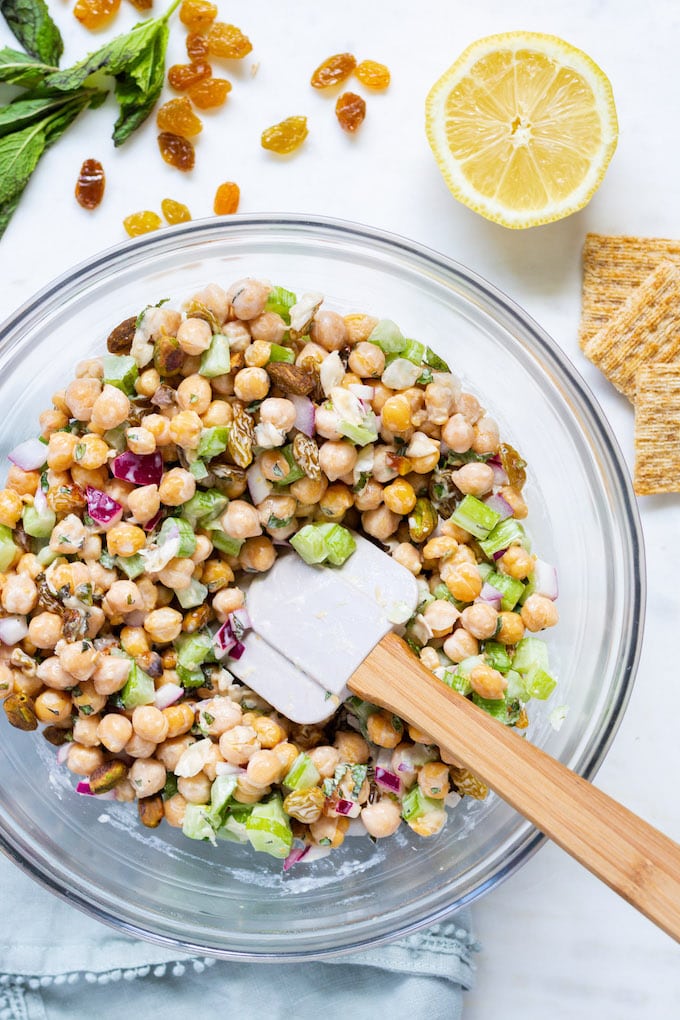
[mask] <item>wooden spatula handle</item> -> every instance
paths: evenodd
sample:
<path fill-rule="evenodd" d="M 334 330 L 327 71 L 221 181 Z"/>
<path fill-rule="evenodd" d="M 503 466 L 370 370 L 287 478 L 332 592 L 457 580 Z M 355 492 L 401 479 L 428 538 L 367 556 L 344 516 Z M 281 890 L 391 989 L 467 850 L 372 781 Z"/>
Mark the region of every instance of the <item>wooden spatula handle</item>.
<path fill-rule="evenodd" d="M 428 734 L 438 746 L 450 753 L 546 835 L 675 939 L 680 941 L 680 846 L 554 759 L 494 719 L 437 679 L 417 660 L 400 637 L 388 633 L 353 674 L 348 686 L 359 697 L 394 712 Z"/>

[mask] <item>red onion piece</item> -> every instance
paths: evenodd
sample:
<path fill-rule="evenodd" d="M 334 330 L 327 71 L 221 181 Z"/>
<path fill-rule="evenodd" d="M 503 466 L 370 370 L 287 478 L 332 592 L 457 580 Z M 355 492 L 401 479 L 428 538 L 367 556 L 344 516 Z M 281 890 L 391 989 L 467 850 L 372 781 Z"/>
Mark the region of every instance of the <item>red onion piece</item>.
<path fill-rule="evenodd" d="M 184 688 L 174 683 L 168 683 L 157 689 L 154 696 L 154 703 L 157 708 L 161 710 L 174 704 L 184 696 Z"/>
<path fill-rule="evenodd" d="M 31 471 L 40 469 L 45 465 L 47 457 L 48 447 L 37 438 L 30 438 L 21 443 L 8 454 L 8 459 L 16 466 L 25 471 Z"/>
<path fill-rule="evenodd" d="M 333 806 L 337 814 L 345 816 L 350 814 L 355 809 L 355 802 L 341 798 L 336 801 Z"/>
<path fill-rule="evenodd" d="M 493 554 L 493 557 L 494 561 L 498 561 L 507 551 L 507 547 L 506 549 L 499 550 Z"/>
<path fill-rule="evenodd" d="M 488 583 L 484 583 L 481 590 L 480 594 L 475 601 L 491 605 L 499 611 L 502 599 L 502 593 L 497 589 Z"/>
<path fill-rule="evenodd" d="M 497 487 L 507 485 L 509 480 L 506 472 L 502 466 L 491 462 L 486 462 L 492 467 L 493 473 L 493 484 Z"/>
<path fill-rule="evenodd" d="M 307 397 L 296 395 L 289 395 L 288 397 L 294 405 L 296 410 L 296 417 L 294 425 L 304 434 L 310 437 L 314 436 L 315 424 L 315 406 L 311 400 Z"/>
<path fill-rule="evenodd" d="M 213 637 L 213 645 L 215 652 L 217 658 L 222 658 L 235 646 L 236 641 L 228 618 L 219 628 Z"/>
<path fill-rule="evenodd" d="M 105 529 L 110 528 L 121 520 L 123 512 L 123 506 L 102 490 L 86 486 L 87 512 L 95 523 Z"/>
<path fill-rule="evenodd" d="M 56 755 L 56 760 L 58 764 L 64 764 L 67 760 L 71 744 L 72 742 L 68 741 L 58 747 Z"/>
<path fill-rule="evenodd" d="M 246 472 L 246 476 L 249 493 L 254 505 L 258 505 L 271 494 L 273 486 L 271 482 L 265 478 L 258 463 L 253 463 Z"/>
<path fill-rule="evenodd" d="M 394 773 L 380 767 L 376 767 L 375 772 L 375 776 L 376 784 L 393 793 L 401 795 L 403 787 L 401 778 Z"/>
<path fill-rule="evenodd" d="M 533 578 L 533 593 L 541 595 L 553 601 L 557 599 L 559 594 L 557 572 L 556 568 L 552 565 L 539 559 L 535 559 Z"/>
<path fill-rule="evenodd" d="M 349 384 L 348 389 L 363 402 L 364 401 L 369 402 L 373 400 L 375 393 L 374 387 L 362 384 Z"/>
<path fill-rule="evenodd" d="M 234 645 L 232 649 L 228 652 L 229 657 L 239 661 L 245 651 L 245 645 L 241 642 L 237 640 Z"/>
<path fill-rule="evenodd" d="M 293 848 L 283 862 L 283 871 L 285 872 L 289 870 L 292 866 L 305 858 L 311 849 L 311 845 L 307 845 L 300 848 Z"/>
<path fill-rule="evenodd" d="M 500 520 L 504 520 L 507 519 L 513 515 L 513 509 L 507 501 L 499 494 L 496 494 L 489 497 L 484 501 L 486 505 L 495 511 L 500 514 Z"/>
<path fill-rule="evenodd" d="M 24 638 L 28 632 L 28 628 L 25 616 L 11 615 L 0 619 L 0 643 L 11 646 L 16 644 Z"/>
<path fill-rule="evenodd" d="M 246 608 L 240 608 L 229 614 L 228 618 L 232 632 L 238 640 L 245 631 L 252 628 L 252 623 Z"/>
<path fill-rule="evenodd" d="M 160 520 L 163 514 L 163 510 L 160 510 L 146 524 L 142 525 L 144 532 L 152 532 Z"/>
<path fill-rule="evenodd" d="M 35 511 L 39 514 L 44 514 L 48 508 L 47 497 L 41 485 L 39 485 L 34 496 L 34 500 L 33 504 Z"/>
<path fill-rule="evenodd" d="M 130 451 L 125 451 L 111 461 L 111 469 L 114 477 L 141 486 L 153 484 L 160 484 L 163 473 L 163 460 L 161 454 L 158 450 L 150 454 L 136 454 Z"/>
<path fill-rule="evenodd" d="M 77 783 L 76 788 L 76 793 L 83 795 L 92 796 L 94 795 L 88 780 L 82 780 Z"/>

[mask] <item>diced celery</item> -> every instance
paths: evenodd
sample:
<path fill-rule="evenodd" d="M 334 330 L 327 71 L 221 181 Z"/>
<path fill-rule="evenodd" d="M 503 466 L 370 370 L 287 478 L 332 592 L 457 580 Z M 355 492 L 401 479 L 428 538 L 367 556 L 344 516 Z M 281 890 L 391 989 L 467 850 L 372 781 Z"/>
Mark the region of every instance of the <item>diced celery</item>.
<path fill-rule="evenodd" d="M 121 692 L 121 699 L 126 709 L 133 708 L 138 706 L 151 704 L 154 700 L 155 689 L 153 679 L 139 667 L 137 663 L 133 662 L 126 683 Z"/>
<path fill-rule="evenodd" d="M 136 396 L 134 385 L 139 373 L 137 364 L 133 356 L 125 355 L 116 355 L 108 354 L 103 356 L 103 382 L 116 387 L 123 391 L 128 397 Z"/>
<path fill-rule="evenodd" d="M 107 549 L 103 549 L 99 557 L 99 562 L 105 569 L 110 570 L 115 569 L 117 565 L 116 558 L 109 553 Z"/>
<path fill-rule="evenodd" d="M 209 475 L 209 472 L 203 461 L 199 459 L 194 459 L 189 465 L 189 470 L 195 479 L 197 481 L 201 481 Z"/>
<path fill-rule="evenodd" d="M 218 829 L 216 834 L 218 839 L 223 839 L 232 842 L 243 844 L 248 843 L 248 838 L 245 820 L 240 822 L 231 812 L 227 817 L 222 826 Z"/>
<path fill-rule="evenodd" d="M 322 524 L 321 527 L 329 528 L 326 534 L 326 543 L 328 551 L 328 561 L 335 566 L 341 566 L 356 551 L 356 542 L 353 536 L 349 530 L 338 524 L 332 524 L 328 525 Z"/>
<path fill-rule="evenodd" d="M 212 784 L 210 805 L 207 809 L 207 816 L 214 830 L 218 830 L 224 822 L 227 813 L 228 803 L 237 785 L 237 777 L 233 775 L 218 775 Z"/>
<path fill-rule="evenodd" d="M 274 286 L 270 292 L 265 305 L 265 311 L 271 311 L 281 316 L 286 324 L 290 324 L 290 308 L 294 306 L 297 302 L 297 296 L 292 292 L 282 287 Z"/>
<path fill-rule="evenodd" d="M 545 700 L 550 697 L 558 682 L 542 668 L 537 666 L 532 668 L 526 673 L 525 680 L 528 697 L 540 700 Z"/>
<path fill-rule="evenodd" d="M 363 447 L 371 443 L 375 443 L 378 436 L 377 421 L 371 411 L 366 417 L 366 422 L 363 424 L 356 424 L 346 421 L 341 421 L 338 425 L 338 431 L 343 435 L 349 439 L 356 445 Z"/>
<path fill-rule="evenodd" d="M 37 511 L 34 506 L 30 506 L 26 505 L 23 510 L 22 517 L 23 526 L 24 530 L 29 536 L 37 538 L 46 538 L 50 537 L 56 522 L 56 513 L 47 505 L 42 513 Z"/>
<path fill-rule="evenodd" d="M 292 846 L 293 836 L 288 817 L 283 810 L 281 798 L 275 794 L 268 802 L 256 804 L 249 816 L 246 823 L 246 830 L 249 841 L 256 851 L 267 853 L 276 858 L 283 858 L 287 857 Z"/>
<path fill-rule="evenodd" d="M 58 551 L 52 550 L 49 545 L 45 545 L 36 555 L 41 566 L 46 567 L 50 565 L 59 555 Z M 1 546 L 0 548 L 0 558 L 1 556 Z"/>
<path fill-rule="evenodd" d="M 494 699 L 485 699 L 473 692 L 471 701 L 490 715 L 506 725 L 513 725 L 517 720 L 519 716 L 520 708 L 519 702 L 511 701 L 507 701 L 506 698 Z"/>
<path fill-rule="evenodd" d="M 533 668 L 540 668 L 547 671 L 549 663 L 548 648 L 544 641 L 538 638 L 527 637 L 520 640 L 517 645 L 512 665 L 513 669 L 521 673 L 526 673 Z"/>
<path fill-rule="evenodd" d="M 115 566 L 119 568 L 131 581 L 145 572 L 145 560 L 138 554 L 134 555 L 129 557 L 116 556 L 115 561 Z"/>
<path fill-rule="evenodd" d="M 521 524 L 513 518 L 507 518 L 495 525 L 487 538 L 482 538 L 480 545 L 486 555 L 490 558 L 496 553 L 507 548 L 514 543 L 518 543 L 525 547 L 529 546 L 527 536 Z"/>
<path fill-rule="evenodd" d="M 383 319 L 378 322 L 367 339 L 378 346 L 387 354 L 400 352 L 404 350 L 408 343 L 398 326 L 392 321 L 387 319 Z"/>
<path fill-rule="evenodd" d="M 486 562 L 478 563 L 478 571 L 483 581 L 486 581 L 490 573 L 492 573 L 494 569 L 492 565 Z"/>
<path fill-rule="evenodd" d="M 412 339 L 407 339 L 405 347 L 400 351 L 400 356 L 419 366 L 423 363 L 426 349 L 424 344 Z"/>
<path fill-rule="evenodd" d="M 227 448 L 229 429 L 227 426 L 214 426 L 214 427 L 203 429 L 197 451 L 197 456 L 204 460 L 210 460 L 224 452 Z"/>
<path fill-rule="evenodd" d="M 200 668 L 194 669 L 189 669 L 179 664 L 176 668 L 178 679 L 182 687 L 186 689 L 192 689 L 202 687 L 205 682 L 205 676 Z"/>
<path fill-rule="evenodd" d="M 228 498 L 216 489 L 198 490 L 190 500 L 183 504 L 181 509 L 182 515 L 194 528 L 199 521 L 216 517 L 225 509 L 228 503 Z"/>
<path fill-rule="evenodd" d="M 524 585 L 522 581 L 510 577 L 509 575 L 498 573 L 492 570 L 486 577 L 486 583 L 487 583 L 501 592 L 501 608 L 504 612 L 513 610 L 522 594 L 524 590 Z"/>
<path fill-rule="evenodd" d="M 19 548 L 14 543 L 11 529 L 5 525 L 0 525 L 0 572 L 5 572 L 13 562 Z"/>
<path fill-rule="evenodd" d="M 214 334 L 209 348 L 202 356 L 198 372 L 206 378 L 212 378 L 229 373 L 231 368 L 229 341 L 224 334 Z"/>
<path fill-rule="evenodd" d="M 278 344 L 272 343 L 271 346 L 269 360 L 272 363 L 294 363 L 295 359 L 295 354 L 293 350 Z"/>
<path fill-rule="evenodd" d="M 244 540 L 235 539 L 228 535 L 224 532 L 219 521 L 206 523 L 205 528 L 210 531 L 210 538 L 216 548 L 227 555 L 234 556 L 238 556 Z"/>
<path fill-rule="evenodd" d="M 381 710 L 378 707 L 356 696 L 351 696 L 346 703 L 352 712 L 357 717 L 362 734 L 366 739 L 368 735 L 367 724 L 369 716 Z"/>
<path fill-rule="evenodd" d="M 198 631 L 192 634 L 183 634 L 175 640 L 174 645 L 177 652 L 177 661 L 179 665 L 188 670 L 195 670 L 203 663 L 207 661 L 215 661 L 212 639 L 211 635 L 206 631 Z"/>
<path fill-rule="evenodd" d="M 485 539 L 500 520 L 500 514 L 474 496 L 466 495 L 450 518 L 453 522 L 479 539 Z"/>
<path fill-rule="evenodd" d="M 304 789 L 317 785 L 320 778 L 320 774 L 308 754 L 301 752 L 294 761 L 289 771 L 283 779 L 283 784 L 291 790 Z"/>
<path fill-rule="evenodd" d="M 511 667 L 512 663 L 505 646 L 498 642 L 487 640 L 484 645 L 484 657 L 488 665 L 502 673 L 506 673 Z"/>
<path fill-rule="evenodd" d="M 336 566 L 342 565 L 356 549 L 356 543 L 350 531 L 338 524 L 326 523 L 312 523 L 305 526 L 291 538 L 291 544 L 306 563 L 311 564 L 319 564 L 327 561 Z"/>
<path fill-rule="evenodd" d="M 207 840 L 214 844 L 216 843 L 215 832 L 208 817 L 208 809 L 203 805 L 188 803 L 186 806 L 182 828 L 183 834 L 189 838 L 200 840 Z"/>
<path fill-rule="evenodd" d="M 448 686 L 462 695 L 467 696 L 472 690 L 471 684 L 467 675 L 462 674 L 458 669 L 453 669 L 447 668 L 438 673 L 441 680 Z"/>
<path fill-rule="evenodd" d="M 523 702 L 529 700 L 529 696 L 527 690 L 524 678 L 515 669 L 510 669 L 505 675 L 507 686 L 505 694 L 508 700 L 518 699 Z"/>
<path fill-rule="evenodd" d="M 183 609 L 190 609 L 201 605 L 206 601 L 208 594 L 208 588 L 193 577 L 188 587 L 176 592 L 176 598 Z"/>
<path fill-rule="evenodd" d="M 417 784 L 402 800 L 402 817 L 407 821 L 415 820 L 430 812 L 441 812 L 443 808 L 442 801 L 426 797 Z"/>
<path fill-rule="evenodd" d="M 164 520 L 157 539 L 157 545 L 161 546 L 170 539 L 176 528 L 179 533 L 179 548 L 176 555 L 179 558 L 184 558 L 192 556 L 196 548 L 196 537 L 190 523 L 186 519 L 177 517 L 169 517 Z"/>
<path fill-rule="evenodd" d="M 122 425 L 106 431 L 103 437 L 109 446 L 119 452 L 123 452 L 128 449 L 127 442 L 126 430 Z"/>

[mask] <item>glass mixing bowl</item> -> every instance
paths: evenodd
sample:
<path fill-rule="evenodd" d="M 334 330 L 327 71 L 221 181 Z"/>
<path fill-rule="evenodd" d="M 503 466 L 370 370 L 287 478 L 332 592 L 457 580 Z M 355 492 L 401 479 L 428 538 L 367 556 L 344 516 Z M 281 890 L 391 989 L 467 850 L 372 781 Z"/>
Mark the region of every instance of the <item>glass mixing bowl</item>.
<path fill-rule="evenodd" d="M 644 566 L 639 521 L 624 462 L 605 419 L 577 372 L 548 336 L 508 298 L 461 265 L 411 242 L 357 225 L 288 216 L 241 217 L 192 223 L 128 242 L 65 274 L 33 298 L 0 328 L 0 455 L 36 431 L 37 415 L 70 377 L 77 360 L 102 352 L 107 332 L 121 320 L 164 297 L 178 302 L 209 281 L 224 284 L 246 275 L 262 276 L 295 291 L 322 291 L 330 307 L 388 317 L 441 354 L 499 420 L 502 436 L 527 459 L 530 533 L 541 556 L 559 567 L 561 621 L 548 638 L 560 683 L 550 702 L 532 709 L 531 739 L 582 775 L 593 776 L 613 738 L 631 689 L 640 648 L 644 607 Z M 154 831 L 140 827 L 133 806 L 74 795 L 74 777 L 55 764 L 54 751 L 44 740 L 3 725 L 0 743 L 0 843 L 19 865 L 55 893 L 127 933 L 217 956 L 270 960 L 307 958 L 357 948 L 401 935 L 438 920 L 493 887 L 527 860 L 543 839 L 533 827 L 493 795 L 484 802 L 463 801 L 439 836 L 426 840 L 403 832 L 374 846 L 368 839 L 350 839 L 329 858 L 282 873 L 281 862 L 230 844 L 211 845 L 190 841 L 166 825 Z M 564 703 L 569 709 L 559 731 L 549 725 L 549 712 Z"/>

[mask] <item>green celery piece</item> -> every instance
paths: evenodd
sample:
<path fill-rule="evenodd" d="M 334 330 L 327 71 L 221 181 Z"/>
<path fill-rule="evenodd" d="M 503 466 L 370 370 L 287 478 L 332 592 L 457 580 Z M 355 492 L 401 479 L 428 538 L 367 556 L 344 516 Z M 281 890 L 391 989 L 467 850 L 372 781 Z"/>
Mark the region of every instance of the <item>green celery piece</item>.
<path fill-rule="evenodd" d="M 155 690 L 153 679 L 139 667 L 137 663 L 133 662 L 126 683 L 121 692 L 121 699 L 125 708 L 128 709 L 153 703 Z"/>
<path fill-rule="evenodd" d="M 415 820 L 430 812 L 440 812 L 444 809 L 442 802 L 425 796 L 422 792 L 419 786 L 416 785 L 402 800 L 402 816 L 406 821 Z"/>
<path fill-rule="evenodd" d="M 104 433 L 104 438 L 108 444 L 110 446 L 118 452 L 121 453 L 127 451 L 127 440 L 125 427 L 121 425 Z"/>
<path fill-rule="evenodd" d="M 472 696 L 472 700 L 474 704 L 481 708 L 490 715 L 506 725 L 513 725 L 519 717 L 520 707 L 519 702 L 508 702 L 506 698 L 494 699 L 485 699 L 473 692 Z"/>
<path fill-rule="evenodd" d="M 302 528 L 290 539 L 290 543 L 305 562 L 311 565 L 323 563 L 327 556 L 327 550 L 325 536 L 316 525 L 310 524 Z"/>
<path fill-rule="evenodd" d="M 237 785 L 237 777 L 233 775 L 218 775 L 212 784 L 210 805 L 207 811 L 207 817 L 214 830 L 218 830 L 224 822 L 228 807 L 228 803 Z"/>
<path fill-rule="evenodd" d="M 322 563 L 328 561 L 336 566 L 342 565 L 356 549 L 356 543 L 349 530 L 337 524 L 325 523 L 311 523 L 303 527 L 291 539 L 291 544 L 305 562 L 312 564 Z"/>
<path fill-rule="evenodd" d="M 280 316 L 288 326 L 290 323 L 290 308 L 294 306 L 297 302 L 296 294 L 281 287 L 275 286 L 269 293 L 265 307 L 265 311 L 274 312 Z"/>
<path fill-rule="evenodd" d="M 272 363 L 294 363 L 295 359 L 295 354 L 293 350 L 272 342 L 271 347 L 269 361 Z"/>
<path fill-rule="evenodd" d="M 478 539 L 485 539 L 500 520 L 500 515 L 490 507 L 475 497 L 467 494 L 451 516 L 451 520 Z"/>
<path fill-rule="evenodd" d="M 491 563 L 483 562 L 478 565 L 478 571 L 484 583 L 486 581 L 489 575 L 495 571 Z"/>
<path fill-rule="evenodd" d="M 376 344 L 382 349 L 385 354 L 392 354 L 401 352 L 405 349 L 409 341 L 405 339 L 398 326 L 392 320 L 384 319 L 378 322 L 368 337 L 368 341 Z"/>
<path fill-rule="evenodd" d="M 46 544 L 36 555 L 41 566 L 46 567 L 50 565 L 59 555 L 58 551 L 53 550 Z M 2 571 L 2 567 L 0 567 L 0 572 Z"/>
<path fill-rule="evenodd" d="M 248 839 L 246 827 L 246 822 L 238 820 L 231 812 L 226 818 L 223 825 L 218 829 L 216 835 L 218 839 L 223 839 L 232 842 L 243 844 L 247 843 Z"/>
<path fill-rule="evenodd" d="M 115 566 L 119 568 L 131 581 L 143 574 L 146 568 L 144 560 L 138 553 L 129 557 L 116 556 L 115 561 Z"/>
<path fill-rule="evenodd" d="M 176 591 L 176 597 L 181 607 L 186 610 L 192 608 L 202 605 L 206 601 L 208 594 L 208 588 L 193 577 L 188 587 L 180 591 Z"/>
<path fill-rule="evenodd" d="M 182 828 L 183 834 L 189 838 L 193 839 L 210 841 L 211 843 L 216 844 L 215 831 L 209 819 L 207 808 L 203 805 L 188 803 L 186 807 Z"/>
<path fill-rule="evenodd" d="M 529 697 L 539 700 L 545 700 L 550 697 L 558 682 L 542 668 L 537 666 L 532 668 L 526 673 L 525 680 L 526 689 Z"/>
<path fill-rule="evenodd" d="M 179 664 L 176 668 L 178 678 L 182 686 L 186 689 L 192 689 L 200 687 L 205 683 L 205 678 L 201 669 L 189 669 Z"/>
<path fill-rule="evenodd" d="M 63 53 L 63 41 L 59 30 L 51 16 L 45 0 L 0 0 L 0 9 L 9 27 L 25 51 L 32 57 L 45 63 L 57 67 Z"/>
<path fill-rule="evenodd" d="M 213 518 L 222 513 L 228 503 L 228 498 L 216 489 L 197 490 L 193 497 L 182 505 L 181 511 L 184 518 L 194 527 L 202 520 Z"/>
<path fill-rule="evenodd" d="M 445 684 L 462 695 L 467 696 L 472 690 L 471 684 L 468 677 L 456 669 L 446 669 L 440 677 Z"/>
<path fill-rule="evenodd" d="M 419 366 L 423 363 L 426 349 L 424 344 L 412 339 L 408 339 L 405 346 L 400 353 L 400 357 L 406 359 Z"/>
<path fill-rule="evenodd" d="M 504 674 L 511 668 L 512 662 L 505 646 L 498 642 L 487 640 L 484 644 L 483 653 L 487 663 L 491 668 L 495 669 Z"/>
<path fill-rule="evenodd" d="M 486 556 L 490 558 L 496 553 L 507 548 L 514 543 L 520 543 L 524 548 L 528 548 L 528 540 L 524 529 L 520 523 L 513 518 L 507 518 L 495 525 L 487 537 L 480 540 L 480 545 Z"/>
<path fill-rule="evenodd" d="M 328 528 L 325 535 L 328 561 L 335 566 L 341 566 L 356 550 L 356 542 L 353 536 L 349 530 L 338 524 L 334 524 L 326 525 L 322 524 L 321 528 Z"/>
<path fill-rule="evenodd" d="M 215 426 L 203 430 L 199 442 L 197 453 L 198 457 L 205 460 L 210 460 L 226 451 L 229 432 L 228 426 Z"/>
<path fill-rule="evenodd" d="M 548 648 L 544 641 L 538 638 L 527 637 L 522 639 L 518 642 L 513 660 L 513 669 L 523 674 L 527 673 L 533 668 L 539 668 L 547 671 L 549 664 Z"/>
<path fill-rule="evenodd" d="M 212 378 L 229 373 L 231 366 L 229 342 L 228 338 L 222 334 L 215 334 L 212 339 L 210 347 L 202 356 L 198 372 L 206 378 Z"/>
<path fill-rule="evenodd" d="M 259 803 L 255 805 L 246 822 L 246 830 L 249 841 L 256 851 L 263 852 L 280 859 L 287 857 L 292 846 L 293 836 L 288 817 L 283 810 L 281 798 L 276 795 L 265 803 Z"/>
<path fill-rule="evenodd" d="M 505 675 L 507 686 L 505 694 L 507 700 L 513 700 L 517 699 L 523 702 L 529 701 L 529 697 L 524 678 L 515 669 L 510 669 Z"/>
<path fill-rule="evenodd" d="M 126 355 L 116 355 L 108 354 L 103 356 L 103 383 L 115 386 L 129 397 L 136 395 L 134 385 L 139 373 L 137 363 L 133 357 Z"/>
<path fill-rule="evenodd" d="M 13 540 L 12 530 L 7 525 L 0 525 L 0 572 L 3 573 L 8 569 L 14 560 L 18 549 Z"/>
<path fill-rule="evenodd" d="M 195 670 L 206 661 L 215 661 L 211 634 L 206 631 L 199 631 L 193 634 L 183 634 L 175 640 L 174 645 L 177 652 L 177 660 L 179 665 L 188 670 Z"/>
<path fill-rule="evenodd" d="M 56 523 L 56 514 L 48 506 L 41 514 L 32 506 L 24 506 L 22 515 L 22 519 L 24 530 L 29 536 L 37 538 L 49 538 Z"/>
<path fill-rule="evenodd" d="M 320 779 L 320 774 L 308 754 L 301 752 L 294 761 L 289 771 L 283 779 L 283 785 L 292 790 L 303 789 L 309 788 L 317 785 Z"/>
<path fill-rule="evenodd" d="M 506 611 L 510 611 L 514 609 L 524 590 L 524 585 L 522 581 L 510 577 L 509 575 L 498 573 L 492 570 L 486 577 L 486 583 L 497 589 L 501 594 L 501 610 Z"/>
<path fill-rule="evenodd" d="M 351 696 L 345 703 L 358 720 L 362 734 L 367 739 L 368 733 L 367 724 L 369 716 L 381 710 L 376 706 L 355 696 Z"/>
<path fill-rule="evenodd" d="M 30 88 L 35 88 L 42 84 L 46 76 L 57 69 L 42 62 L 22 52 L 5 47 L 0 50 L 0 82 Z"/>
<path fill-rule="evenodd" d="M 209 471 L 202 460 L 196 459 L 191 462 L 189 466 L 189 471 L 197 481 L 201 481 L 209 475 Z"/>
<path fill-rule="evenodd" d="M 244 541 L 235 539 L 225 533 L 218 519 L 216 522 L 209 522 L 204 526 L 210 533 L 210 538 L 216 548 L 220 551 L 231 556 L 238 556 Z"/>
<path fill-rule="evenodd" d="M 179 531 L 179 548 L 176 554 L 178 558 L 186 558 L 192 556 L 196 548 L 196 537 L 192 528 L 189 522 L 183 518 L 173 517 L 169 517 L 164 520 L 157 539 L 157 545 L 160 546 L 169 540 L 170 532 L 177 528 Z"/>
<path fill-rule="evenodd" d="M 377 425 L 373 412 L 366 416 L 369 421 L 373 417 L 372 427 L 366 424 L 358 425 L 345 421 L 341 421 L 338 426 L 338 431 L 343 435 L 352 441 L 355 445 L 364 446 L 375 442 L 378 436 Z"/>

